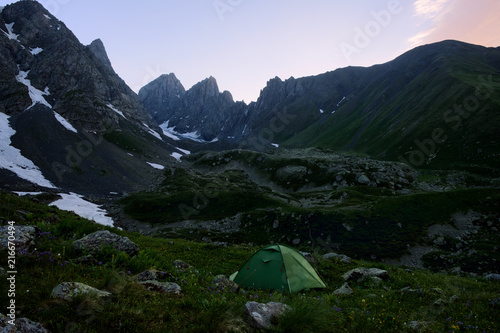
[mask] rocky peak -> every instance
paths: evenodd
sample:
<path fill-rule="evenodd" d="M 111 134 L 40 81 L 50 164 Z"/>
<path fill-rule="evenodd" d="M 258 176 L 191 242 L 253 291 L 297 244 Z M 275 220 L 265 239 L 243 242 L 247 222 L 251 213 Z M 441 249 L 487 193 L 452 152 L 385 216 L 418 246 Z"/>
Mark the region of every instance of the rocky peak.
<path fill-rule="evenodd" d="M 83 46 L 69 29 L 46 10 L 42 5 L 35 1 L 19 1 L 4 8 L 1 13 L 0 29 L 5 33 L 0 33 L 0 46 L 1 51 L 0 62 L 3 70 L 0 74 L 0 92 L 5 86 L 8 93 L 5 98 L 12 99 L 3 104 L 2 109 L 9 113 L 23 112 L 33 103 L 28 92 L 27 82 L 35 89 L 40 90 L 47 103 L 42 103 L 50 107 L 77 128 L 93 132 L 104 119 L 108 119 L 117 126 L 121 116 L 112 110 L 118 109 L 130 120 L 135 120 L 141 127 L 144 122 L 151 126 L 155 126 L 137 96 L 112 69 L 103 44 L 100 40 L 95 41 L 88 47 Z M 20 82 L 20 76 L 24 81 Z"/>
<path fill-rule="evenodd" d="M 100 39 L 96 39 L 89 45 L 87 47 L 103 64 L 104 66 L 113 72 L 114 72 L 112 65 L 109 59 L 103 43 Z"/>
<path fill-rule="evenodd" d="M 151 94 L 155 94 L 159 100 L 165 100 L 165 98 L 171 98 L 175 97 L 179 98 L 185 93 L 185 89 L 181 83 L 177 78 L 173 72 L 169 74 L 164 74 L 159 77 L 140 89 L 139 93 L 139 97 L 144 100 L 145 96 L 149 98 Z"/>
<path fill-rule="evenodd" d="M 220 93 L 216 79 L 214 77 L 210 76 L 210 77 L 196 84 L 188 91 L 190 94 L 194 94 L 198 96 L 203 100 L 208 100 L 206 99 L 217 97 Z"/>

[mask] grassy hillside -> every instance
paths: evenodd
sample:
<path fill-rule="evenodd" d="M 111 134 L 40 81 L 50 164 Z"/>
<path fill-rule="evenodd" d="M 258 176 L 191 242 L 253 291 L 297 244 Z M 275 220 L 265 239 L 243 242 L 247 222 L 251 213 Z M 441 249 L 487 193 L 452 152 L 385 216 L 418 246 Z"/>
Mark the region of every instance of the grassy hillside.
<path fill-rule="evenodd" d="M 180 234 L 192 240 L 208 239 L 238 243 L 247 242 L 264 245 L 270 242 L 280 242 L 310 249 L 327 241 L 346 254 L 359 259 L 382 258 L 399 258 L 408 253 L 410 247 L 420 244 L 433 244 L 433 239 L 428 236 L 428 228 L 434 225 L 454 226 L 454 215 L 473 211 L 484 216 L 477 222 L 484 226 L 482 232 L 488 233 L 487 223 L 497 224 L 496 220 L 500 215 L 498 180 L 469 173 L 450 174 L 445 172 L 434 171 L 419 175 L 402 164 L 376 161 L 360 156 L 337 154 L 323 150 L 299 150 L 286 152 L 256 153 L 245 151 L 230 151 L 218 153 L 201 153 L 192 155 L 186 159 L 191 164 L 191 168 L 178 168 L 167 171 L 163 182 L 155 191 L 135 193 L 121 200 L 126 214 L 137 220 L 152 224 L 163 237 L 173 237 Z M 488 247 L 476 251 L 487 259 L 496 241 L 500 241 L 500 235 L 493 233 Z M 358 182 L 361 173 L 372 179 L 382 177 L 378 184 L 363 185 Z M 497 271 L 499 265 L 492 262 L 475 272 Z M 472 234 L 469 244 L 475 244 L 480 237 Z"/>
<path fill-rule="evenodd" d="M 349 264 L 319 259 L 315 253 L 317 261 L 314 265 L 329 287 L 324 290 L 312 290 L 290 295 L 264 290 L 249 290 L 239 291 L 214 289 L 210 281 L 218 274 L 230 275 L 258 248 L 243 244 L 230 246 L 226 248 L 180 239 L 164 239 L 147 237 L 111 228 L 105 228 L 128 237 L 140 247 L 139 255 L 133 258 L 106 249 L 99 255 L 82 263 L 76 260 L 80 255 L 71 249 L 72 241 L 104 227 L 40 203 L 43 197 L 30 200 L 0 193 L 0 215 L 4 223 L 9 220 L 38 227 L 40 232 L 34 249 L 16 255 L 17 271 L 16 298 L 19 314 L 40 322 L 53 332 L 184 332 L 249 332 L 244 320 L 243 306 L 248 301 L 268 302 L 277 301 L 288 304 L 294 308 L 276 323 L 275 332 L 384 332 L 393 331 L 412 332 L 416 321 L 421 324 L 423 332 L 494 331 L 500 330 L 498 300 L 499 282 L 489 282 L 479 277 L 458 277 L 364 261 L 355 261 Z M 112 301 L 100 301 L 91 297 L 83 297 L 70 303 L 49 299 L 52 288 L 64 281 L 78 281 L 113 293 Z M 368 282 L 350 283 L 355 294 L 348 296 L 336 296 L 331 293 L 344 283 L 340 275 L 358 266 L 382 268 L 388 270 L 390 279 L 377 285 Z M 178 283 L 184 289 L 181 297 L 171 297 L 145 290 L 133 280 L 132 276 L 150 268 L 165 272 L 164 280 Z M 177 270 L 171 263 L 178 258 L 194 266 L 193 270 Z M 7 293 L 0 293 L 1 304 L 8 304 Z M 409 286 L 415 294 L 408 294 L 401 290 Z M 7 255 L 3 252 L 1 264 L 4 268 Z M 2 278 L 1 289 L 6 290 L 6 280 Z"/>
<path fill-rule="evenodd" d="M 500 108 L 500 66 L 498 49 L 488 48 L 452 41 L 445 41 L 440 43 L 420 47 L 408 52 L 388 63 L 367 68 L 350 67 L 312 77 L 296 79 L 305 90 L 289 96 L 273 107 L 275 112 L 264 113 L 253 127 L 256 133 L 268 131 L 272 126 L 270 117 L 277 113 L 289 114 L 289 120 L 284 128 L 274 133 L 273 140 L 288 148 L 322 147 L 343 151 L 352 151 L 388 160 L 405 161 L 416 168 L 447 169 L 458 169 L 475 163 L 494 167 L 500 163 L 497 129 L 500 124 L 499 112 Z"/>

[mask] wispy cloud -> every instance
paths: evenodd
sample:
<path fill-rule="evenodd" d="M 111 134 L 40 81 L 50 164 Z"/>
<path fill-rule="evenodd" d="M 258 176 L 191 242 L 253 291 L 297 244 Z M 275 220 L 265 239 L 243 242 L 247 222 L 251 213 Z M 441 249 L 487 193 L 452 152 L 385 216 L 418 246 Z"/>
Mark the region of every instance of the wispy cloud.
<path fill-rule="evenodd" d="M 410 47 L 413 48 L 419 45 L 421 45 L 425 43 L 426 38 L 432 34 L 435 30 L 435 28 L 433 28 L 428 30 L 420 32 L 417 34 L 409 38 L 408 41 L 410 43 Z"/>
<path fill-rule="evenodd" d="M 440 14 L 446 5 L 450 0 L 418 0 L 414 2 L 415 16 L 422 16 L 428 19 L 433 19 Z"/>
<path fill-rule="evenodd" d="M 496 47 L 500 45 L 500 22 L 497 17 L 500 10 L 500 1 L 496 0 L 486 0 L 473 2 L 469 0 L 418 0 L 414 2 L 414 10 L 415 26 L 420 28 L 417 32 L 407 40 L 410 47 L 441 41 L 447 39 L 455 39 L 470 43 L 487 46 L 492 46 Z"/>

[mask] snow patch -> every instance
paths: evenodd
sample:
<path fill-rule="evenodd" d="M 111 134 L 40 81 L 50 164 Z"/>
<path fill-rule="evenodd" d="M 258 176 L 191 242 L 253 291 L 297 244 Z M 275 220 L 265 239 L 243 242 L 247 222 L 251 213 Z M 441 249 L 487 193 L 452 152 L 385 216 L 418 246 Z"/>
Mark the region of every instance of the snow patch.
<path fill-rule="evenodd" d="M 123 113 L 124 112 L 122 112 L 115 108 L 112 104 L 108 103 L 106 106 L 111 109 L 111 110 L 115 112 L 121 116 L 125 119 L 127 119 Z"/>
<path fill-rule="evenodd" d="M 30 51 L 32 55 L 37 55 L 43 51 L 43 49 L 38 47 L 34 49 L 31 49 Z"/>
<path fill-rule="evenodd" d="M 319 111 L 322 115 L 324 112 L 324 110 L 320 109 Z"/>
<path fill-rule="evenodd" d="M 337 108 L 340 104 L 341 102 L 342 104 L 342 100 L 343 102 L 346 97 L 344 96 L 341 100 L 341 101 L 337 103 Z"/>
<path fill-rule="evenodd" d="M 50 20 L 52 18 L 46 14 L 44 14 L 45 17 Z"/>
<path fill-rule="evenodd" d="M 152 167 L 159 170 L 163 170 L 166 168 L 163 166 L 158 164 L 147 162 L 145 163 L 149 164 Z"/>
<path fill-rule="evenodd" d="M 99 206 L 93 203 L 87 201 L 83 199 L 83 196 L 70 192 L 70 194 L 60 193 L 62 199 L 53 202 L 48 206 L 55 206 L 62 210 L 68 211 L 72 211 L 76 214 L 84 218 L 95 221 L 96 223 L 107 226 L 113 226 L 114 222 L 112 218 L 108 216 L 106 216 L 107 212 Z"/>
<path fill-rule="evenodd" d="M 62 116 L 56 112 L 54 110 L 54 115 L 55 117 L 61 125 L 63 125 L 66 129 L 75 133 L 78 133 L 78 131 Z"/>
<path fill-rule="evenodd" d="M 170 156 L 174 157 L 177 161 L 181 161 L 180 160 L 183 155 L 179 153 L 175 152 L 173 152 Z"/>
<path fill-rule="evenodd" d="M 277 148 L 279 148 L 279 144 L 271 143 L 271 145 Z"/>
<path fill-rule="evenodd" d="M 41 186 L 49 188 L 56 188 L 53 184 L 44 177 L 40 169 L 30 160 L 21 155 L 20 150 L 12 146 L 11 145 L 11 138 L 16 132 L 10 127 L 9 120 L 9 116 L 0 112 L 0 168 L 6 169 L 11 171 L 21 178 Z"/>
<path fill-rule="evenodd" d="M 170 138 L 178 142 L 181 138 L 191 140 L 196 142 L 205 143 L 213 143 L 218 141 L 218 139 L 216 138 L 210 141 L 205 141 L 207 140 L 200 139 L 200 135 L 198 131 L 196 131 L 185 133 L 180 133 L 174 130 L 175 126 L 173 127 L 168 127 L 169 125 L 169 120 L 160 125 L 160 127 L 165 135 Z"/>
<path fill-rule="evenodd" d="M 14 40 L 19 42 L 18 37 L 19 35 L 14 33 L 13 30 L 14 21 L 13 23 L 5 24 L 6 28 L 7 28 L 7 32 L 4 32 L 4 33 L 9 39 Z"/>
<path fill-rule="evenodd" d="M 178 141 L 181 139 L 175 135 L 174 127 L 168 127 L 169 123 L 169 120 L 160 125 L 160 127 L 162 130 L 165 136 L 166 136 L 176 141 Z"/>
<path fill-rule="evenodd" d="M 36 103 L 40 103 L 50 108 L 52 108 L 52 106 L 47 102 L 43 96 L 47 96 L 50 95 L 48 87 L 46 87 L 44 91 L 42 91 L 32 86 L 30 80 L 26 79 L 29 73 L 29 71 L 22 71 L 20 70 L 18 75 L 16 77 L 17 81 L 23 84 L 28 87 L 29 93 L 29 95 L 32 101 L 32 105 L 27 109 L 29 109 L 35 105 Z"/>
<path fill-rule="evenodd" d="M 38 195 L 44 193 L 42 192 L 21 192 L 15 191 L 12 193 L 15 193 L 20 196 L 33 195 L 33 196 Z"/>
<path fill-rule="evenodd" d="M 150 128 L 147 124 L 143 123 L 143 125 L 147 128 L 149 133 L 157 138 L 162 141 L 163 141 L 163 140 L 160 134 Z"/>
<path fill-rule="evenodd" d="M 190 155 L 191 153 L 190 151 L 176 147 L 176 149 L 180 151 L 186 155 Z"/>

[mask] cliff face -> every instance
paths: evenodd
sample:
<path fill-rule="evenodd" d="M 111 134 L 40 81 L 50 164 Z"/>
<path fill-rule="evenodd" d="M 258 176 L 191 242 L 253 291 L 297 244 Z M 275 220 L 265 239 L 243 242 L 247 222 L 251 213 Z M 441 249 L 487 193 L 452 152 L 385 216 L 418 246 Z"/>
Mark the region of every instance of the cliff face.
<path fill-rule="evenodd" d="M 139 188 L 152 176 L 152 167 L 145 162 L 167 165 L 177 161 L 168 155 L 176 149 L 164 141 L 160 129 L 147 112 L 138 97 L 114 71 L 101 41 L 96 39 L 90 46 L 83 46 L 70 30 L 36 1 L 21 1 L 2 8 L 0 15 L 0 110 L 3 114 L 0 125 L 11 133 L 5 147 L 18 156 L 7 164 L 2 163 L 2 182 L 13 178 L 9 186 L 21 184 L 13 174 L 23 178 L 21 160 L 29 164 L 57 187 L 81 193 L 103 193 L 127 191 Z"/>
<path fill-rule="evenodd" d="M 24 75 L 25 79 L 30 81 L 32 86 L 46 92 L 43 97 L 51 107 L 70 122 L 73 126 L 89 131 L 98 131 L 98 123 L 105 119 L 117 124 L 118 116 L 108 105 L 120 110 L 130 119 L 139 123 L 145 122 L 150 126 L 155 126 L 137 96 L 113 70 L 101 40 L 97 40 L 87 47 L 83 46 L 68 28 L 35 1 L 23 1 L 4 7 L 1 16 L 0 29 L 4 32 L 0 38 L 2 52 L 0 61 L 2 67 L 0 92 L 4 101 L 2 105 L 4 112 L 11 113 L 22 112 L 31 105 L 28 88 L 15 78 Z"/>
<path fill-rule="evenodd" d="M 235 126 L 239 118 L 244 114 L 245 104 L 241 102 L 234 102 L 232 96 L 229 91 L 220 92 L 215 78 L 211 77 L 198 83 L 186 91 L 174 74 L 169 74 L 161 76 L 144 87 L 139 92 L 139 96 L 152 117 L 160 124 L 168 123 L 168 127 L 179 133 L 191 133 L 204 141 L 210 141 L 232 135 L 239 130 Z"/>

